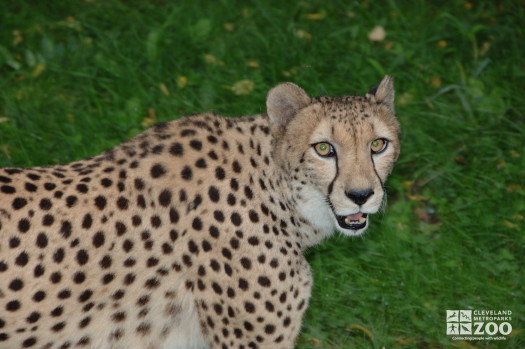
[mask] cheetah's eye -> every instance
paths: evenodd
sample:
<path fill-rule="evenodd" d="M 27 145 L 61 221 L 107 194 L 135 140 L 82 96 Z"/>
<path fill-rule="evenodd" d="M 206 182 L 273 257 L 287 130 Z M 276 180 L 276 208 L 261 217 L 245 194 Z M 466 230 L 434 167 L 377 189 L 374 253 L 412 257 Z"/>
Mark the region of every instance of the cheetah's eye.
<path fill-rule="evenodd" d="M 377 139 L 371 142 L 371 150 L 372 154 L 378 154 L 382 152 L 387 148 L 388 142 L 386 139 L 379 138 L 381 139 Z"/>
<path fill-rule="evenodd" d="M 335 156 L 335 150 L 333 146 L 329 143 L 325 142 L 321 142 L 313 145 L 314 150 L 322 157 L 331 157 Z"/>

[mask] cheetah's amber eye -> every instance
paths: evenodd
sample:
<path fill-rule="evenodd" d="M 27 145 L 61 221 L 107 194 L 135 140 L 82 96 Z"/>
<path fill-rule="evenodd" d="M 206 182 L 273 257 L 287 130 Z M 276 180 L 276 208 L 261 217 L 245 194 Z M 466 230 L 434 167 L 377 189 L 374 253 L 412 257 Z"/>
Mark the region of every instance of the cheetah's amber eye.
<path fill-rule="evenodd" d="M 317 153 L 319 155 L 323 157 L 330 157 L 335 156 L 335 150 L 331 144 L 326 142 L 321 142 L 313 145 L 314 149 Z"/>
<path fill-rule="evenodd" d="M 378 154 L 382 152 L 387 148 L 388 142 L 386 139 L 377 139 L 371 142 L 371 150 L 372 154 Z"/>

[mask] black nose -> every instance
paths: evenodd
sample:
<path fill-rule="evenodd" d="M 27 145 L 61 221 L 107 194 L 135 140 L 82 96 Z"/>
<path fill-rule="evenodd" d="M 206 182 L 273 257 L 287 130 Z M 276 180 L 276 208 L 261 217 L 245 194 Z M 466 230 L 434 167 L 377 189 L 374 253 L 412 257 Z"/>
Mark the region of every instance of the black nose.
<path fill-rule="evenodd" d="M 357 190 L 347 191 L 346 194 L 348 198 L 358 205 L 363 205 L 374 193 L 375 192 L 371 189 L 367 189 L 363 190 Z"/>

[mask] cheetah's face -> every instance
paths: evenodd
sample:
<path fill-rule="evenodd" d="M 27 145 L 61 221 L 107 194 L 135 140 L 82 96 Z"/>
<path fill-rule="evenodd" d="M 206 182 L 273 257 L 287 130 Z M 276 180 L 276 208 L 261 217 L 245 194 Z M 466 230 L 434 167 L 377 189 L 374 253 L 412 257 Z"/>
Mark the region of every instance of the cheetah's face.
<path fill-rule="evenodd" d="M 369 215 L 375 213 L 380 209 L 385 198 L 383 185 L 399 154 L 399 125 L 395 118 L 393 105 L 394 93 L 392 80 L 386 76 L 375 91 L 363 97 L 352 96 L 337 98 L 323 97 L 311 100 L 304 94 L 298 103 L 296 96 L 301 96 L 300 91 L 295 90 L 295 104 L 286 106 L 281 98 L 276 105 L 293 110 L 295 106 L 303 104 L 290 116 L 287 124 L 280 126 L 282 135 L 276 144 L 276 158 L 290 175 L 290 179 L 297 207 L 302 216 L 318 229 L 328 235 L 337 230 L 346 235 L 354 236 L 362 234 L 368 226 Z M 271 91 L 268 104 L 270 118 L 277 113 L 271 109 Z M 287 97 L 291 94 L 284 91 Z"/>

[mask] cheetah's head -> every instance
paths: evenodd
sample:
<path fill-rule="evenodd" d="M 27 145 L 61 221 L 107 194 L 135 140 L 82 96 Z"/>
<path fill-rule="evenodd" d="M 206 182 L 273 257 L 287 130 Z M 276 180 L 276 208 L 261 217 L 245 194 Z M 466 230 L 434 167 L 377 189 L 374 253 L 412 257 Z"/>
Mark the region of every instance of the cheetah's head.
<path fill-rule="evenodd" d="M 399 124 L 394 114 L 394 91 L 392 78 L 386 75 L 379 85 L 364 96 L 324 97 L 311 98 L 299 87 L 290 83 L 284 83 L 277 86 L 270 91 L 267 98 L 267 110 L 275 140 L 274 156 L 280 168 L 288 174 L 293 194 L 299 213 L 316 228 L 329 236 L 335 229 L 343 234 L 353 236 L 361 235 L 368 226 L 369 215 L 377 212 L 381 207 L 385 197 L 384 182 L 390 173 L 399 154 Z"/>

